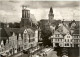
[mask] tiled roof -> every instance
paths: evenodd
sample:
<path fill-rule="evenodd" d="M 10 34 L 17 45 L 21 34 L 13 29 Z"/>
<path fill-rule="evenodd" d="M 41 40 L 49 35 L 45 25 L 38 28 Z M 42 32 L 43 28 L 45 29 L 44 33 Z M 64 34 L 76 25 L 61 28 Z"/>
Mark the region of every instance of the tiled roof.
<path fill-rule="evenodd" d="M 1 28 L 0 31 L 0 43 L 1 41 L 1 40 L 5 40 L 8 39 L 9 36 L 11 36 L 9 28 Z M 4 41 L 4 42 L 5 42 L 6 41 Z"/>
<path fill-rule="evenodd" d="M 30 29 L 32 28 L 30 28 L 24 27 L 20 28 L 20 31 L 19 29 L 20 33 L 23 33 L 25 29 L 27 30 L 28 34 L 30 34 L 34 33 L 34 30 Z"/>
<path fill-rule="evenodd" d="M 19 33 L 20 28 L 10 28 L 10 32 L 13 32 L 17 34 Z"/>
<path fill-rule="evenodd" d="M 74 30 L 73 34 L 79 34 L 80 30 Z"/>
<path fill-rule="evenodd" d="M 3 28 L 1 29 L 0 30 L 0 37 L 9 37 L 11 35 L 10 32 L 9 28 Z"/>

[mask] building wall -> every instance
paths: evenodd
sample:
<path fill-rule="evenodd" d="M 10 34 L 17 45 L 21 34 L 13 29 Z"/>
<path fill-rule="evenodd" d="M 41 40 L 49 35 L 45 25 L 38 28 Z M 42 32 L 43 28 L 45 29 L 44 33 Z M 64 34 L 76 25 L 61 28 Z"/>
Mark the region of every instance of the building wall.
<path fill-rule="evenodd" d="M 65 35 L 64 38 L 64 47 L 72 47 L 73 43 L 72 42 L 72 37 L 69 33 Z"/>
<path fill-rule="evenodd" d="M 11 50 L 12 48 L 12 54 L 17 53 L 17 36 L 13 31 L 13 35 L 9 37 L 9 46 Z"/>
<path fill-rule="evenodd" d="M 56 47 L 56 43 L 57 44 L 61 47 L 63 47 L 63 36 L 57 31 L 55 31 L 53 37 L 53 47 Z"/>
<path fill-rule="evenodd" d="M 71 36 L 73 36 L 73 41 L 74 47 L 80 47 L 80 36 L 76 34 Z"/>
<path fill-rule="evenodd" d="M 18 45 L 17 44 L 18 48 L 18 51 L 21 51 L 23 48 L 23 42 L 20 32 L 19 35 L 17 43 Z"/>
<path fill-rule="evenodd" d="M 25 28 L 23 35 L 23 49 L 26 49 L 30 47 L 28 45 L 29 41 L 29 36 L 27 30 Z"/>
<path fill-rule="evenodd" d="M 0 46 L 0 54 L 5 51 L 5 48 L 3 47 L 5 47 L 2 39 Z"/>

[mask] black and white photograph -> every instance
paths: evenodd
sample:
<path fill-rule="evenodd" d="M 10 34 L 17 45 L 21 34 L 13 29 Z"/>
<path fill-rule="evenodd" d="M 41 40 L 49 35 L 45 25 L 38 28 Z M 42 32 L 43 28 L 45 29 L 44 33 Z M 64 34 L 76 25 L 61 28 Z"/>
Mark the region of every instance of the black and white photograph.
<path fill-rule="evenodd" d="M 80 1 L 66 1 L 68 0 L 58 1 L 54 0 L 48 1 L 44 0 L 39 1 L 35 0 L 36 1 L 30 0 L 0 0 L 0 57 L 80 57 L 80 39 Z"/>

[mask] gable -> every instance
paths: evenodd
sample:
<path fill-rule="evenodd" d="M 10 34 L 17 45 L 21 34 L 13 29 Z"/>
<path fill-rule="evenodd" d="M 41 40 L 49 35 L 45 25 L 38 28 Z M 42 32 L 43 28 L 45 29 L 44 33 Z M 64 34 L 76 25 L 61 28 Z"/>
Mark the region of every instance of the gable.
<path fill-rule="evenodd" d="M 56 31 L 55 31 L 53 36 L 56 38 L 63 38 L 63 36 L 60 32 Z M 59 37 L 58 37 L 55 35 L 59 35 Z"/>
<path fill-rule="evenodd" d="M 27 33 L 27 30 L 25 28 L 24 33 Z"/>
<path fill-rule="evenodd" d="M 67 34 L 69 32 L 69 28 L 64 25 L 62 25 L 57 29 L 60 33 L 65 34 Z"/>
<path fill-rule="evenodd" d="M 65 35 L 64 38 L 65 39 L 72 39 L 72 37 L 69 33 Z"/>
<path fill-rule="evenodd" d="M 67 27 L 63 26 L 63 33 L 67 34 L 68 32 L 69 34 L 69 31 Z"/>

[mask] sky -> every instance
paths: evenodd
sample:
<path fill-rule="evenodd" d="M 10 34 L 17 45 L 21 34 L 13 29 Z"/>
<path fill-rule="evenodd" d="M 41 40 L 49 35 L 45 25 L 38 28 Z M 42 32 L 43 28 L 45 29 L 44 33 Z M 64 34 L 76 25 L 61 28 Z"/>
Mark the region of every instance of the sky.
<path fill-rule="evenodd" d="M 18 0 L 0 0 L 0 21 L 5 22 L 20 22 L 21 20 L 22 15 L 21 17 L 22 13 L 22 5 L 28 6 L 27 7 L 27 9 L 29 9 L 31 14 L 34 14 L 36 20 L 38 21 L 42 19 L 48 19 L 48 15 L 49 13 L 50 7 L 54 7 L 53 8 L 54 19 L 59 20 L 63 20 L 64 19 L 68 21 L 70 21 L 74 19 L 75 20 L 79 21 L 80 17 L 80 13 L 79 15 L 80 11 L 80 2 L 78 1 L 32 1 Z"/>

